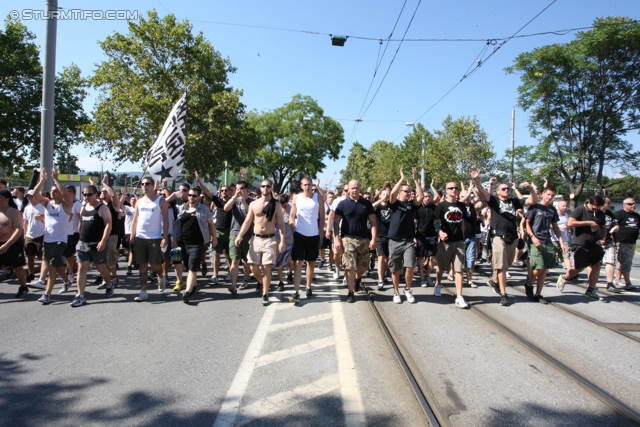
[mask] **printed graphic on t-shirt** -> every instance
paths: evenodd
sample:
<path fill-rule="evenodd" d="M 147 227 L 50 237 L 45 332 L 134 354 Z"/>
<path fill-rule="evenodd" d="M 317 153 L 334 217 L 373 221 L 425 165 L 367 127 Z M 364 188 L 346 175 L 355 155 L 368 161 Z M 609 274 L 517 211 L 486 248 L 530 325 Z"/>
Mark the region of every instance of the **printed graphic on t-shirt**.
<path fill-rule="evenodd" d="M 505 213 L 509 213 L 510 214 L 514 217 L 516 216 L 516 210 L 513 205 L 512 201 L 505 202 L 499 199 L 498 198 L 499 206 L 499 212 L 501 215 Z"/>
<path fill-rule="evenodd" d="M 462 220 L 462 211 L 456 206 L 449 206 L 447 211 L 444 215 L 444 218 L 446 222 L 451 223 L 460 223 Z"/>

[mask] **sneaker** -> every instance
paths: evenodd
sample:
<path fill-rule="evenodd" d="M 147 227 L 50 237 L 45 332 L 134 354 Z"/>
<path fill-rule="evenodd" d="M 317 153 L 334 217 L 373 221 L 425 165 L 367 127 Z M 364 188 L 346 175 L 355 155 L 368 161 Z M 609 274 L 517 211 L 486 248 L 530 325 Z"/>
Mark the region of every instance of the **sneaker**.
<path fill-rule="evenodd" d="M 355 279 L 355 283 L 354 288 L 355 292 L 356 292 L 360 291 L 361 285 L 361 279 Z"/>
<path fill-rule="evenodd" d="M 440 284 L 436 284 L 434 287 L 434 296 L 439 297 L 441 296 L 441 292 L 442 286 Z"/>
<path fill-rule="evenodd" d="M 398 293 L 394 293 L 393 300 L 394 303 L 401 304 L 401 298 L 399 294 Z"/>
<path fill-rule="evenodd" d="M 72 274 L 68 274 L 68 281 L 72 283 L 75 283 L 75 276 Z"/>
<path fill-rule="evenodd" d="M 534 298 L 534 294 L 533 285 L 529 284 L 530 283 L 525 283 L 525 292 L 528 299 L 533 300 Z"/>
<path fill-rule="evenodd" d="M 501 294 L 500 301 L 500 305 L 504 306 L 508 306 L 509 305 L 508 296 L 506 293 L 505 294 Z"/>
<path fill-rule="evenodd" d="M 293 276 L 292 272 L 289 272 L 287 276 L 287 284 L 293 284 Z"/>
<path fill-rule="evenodd" d="M 160 277 L 159 281 L 158 282 L 158 288 L 159 292 L 164 292 L 166 289 L 166 282 L 165 277 Z"/>
<path fill-rule="evenodd" d="M 182 298 L 182 302 L 186 304 L 188 304 L 190 302 L 191 292 L 185 291 L 183 294 Z"/>
<path fill-rule="evenodd" d="M 71 307 L 78 307 L 84 305 L 86 302 L 84 295 L 77 294 L 74 299 L 70 304 Z"/>
<path fill-rule="evenodd" d="M 421 287 L 428 287 L 428 285 L 426 281 L 422 280 L 420 282 Z"/>
<path fill-rule="evenodd" d="M 623 289 L 621 290 L 633 292 L 637 292 L 639 288 L 638 287 L 631 284 L 627 284 L 621 288 Z"/>
<path fill-rule="evenodd" d="M 134 301 L 139 302 L 140 302 L 144 301 L 148 299 L 148 296 L 147 291 L 143 290 L 142 290 L 137 297 L 134 298 Z"/>
<path fill-rule="evenodd" d="M 412 293 L 411 289 L 405 289 L 404 292 L 405 297 L 407 298 L 407 302 L 410 303 L 415 303 L 415 299 Z"/>
<path fill-rule="evenodd" d="M 119 279 L 118 277 L 114 277 L 111 281 L 111 284 L 114 288 L 118 287 L 119 283 Z"/>
<path fill-rule="evenodd" d="M 278 284 L 277 289 L 278 292 L 283 292 L 285 290 L 285 286 L 283 282 L 281 280 Z"/>
<path fill-rule="evenodd" d="M 212 285 L 217 285 L 218 283 L 218 277 L 216 276 L 212 276 L 209 280 L 208 282 Z"/>
<path fill-rule="evenodd" d="M 625 286 L 626 285 L 618 280 L 613 280 L 613 285 L 618 288 L 624 288 Z"/>
<path fill-rule="evenodd" d="M 100 290 L 106 289 L 107 285 L 107 282 L 103 281 L 102 281 L 100 285 L 97 286 L 97 289 Z"/>
<path fill-rule="evenodd" d="M 263 295 L 262 298 L 262 305 L 265 306 L 269 305 L 270 303 L 268 295 Z"/>
<path fill-rule="evenodd" d="M 295 292 L 289 299 L 290 302 L 295 304 L 299 302 L 300 300 L 300 296 L 298 292 Z"/>
<path fill-rule="evenodd" d="M 509 272 L 506 272 L 506 278 L 508 279 L 512 277 Z"/>
<path fill-rule="evenodd" d="M 348 303 L 353 303 L 355 301 L 355 297 L 353 292 L 349 292 L 347 296 L 346 301 Z"/>
<path fill-rule="evenodd" d="M 235 294 L 237 293 L 237 289 L 236 285 L 232 284 L 231 283 L 228 287 L 229 292 L 233 294 Z"/>
<path fill-rule="evenodd" d="M 456 298 L 455 303 L 456 306 L 463 309 L 468 309 L 469 307 L 469 305 L 467 304 L 462 296 L 460 296 Z"/>
<path fill-rule="evenodd" d="M 306 297 L 308 298 L 312 298 L 313 296 L 312 290 L 311 287 L 307 287 L 306 290 Z"/>
<path fill-rule="evenodd" d="M 539 303 L 546 305 L 548 304 L 548 302 L 542 295 L 538 294 L 536 294 L 533 299 Z"/>
<path fill-rule="evenodd" d="M 477 288 L 477 286 L 471 279 L 467 279 L 467 283 L 469 287 L 473 288 Z"/>
<path fill-rule="evenodd" d="M 31 282 L 26 286 L 39 289 L 45 289 L 47 283 L 41 280 Z"/>
<path fill-rule="evenodd" d="M 208 273 L 208 267 L 206 262 L 202 263 L 202 270 L 201 268 L 202 277 L 206 277 L 206 276 Z"/>
<path fill-rule="evenodd" d="M 20 286 L 18 291 L 15 295 L 15 298 L 25 298 L 29 292 L 29 290 L 27 286 Z"/>
<path fill-rule="evenodd" d="M 26 278 L 26 282 L 31 282 L 35 280 L 35 275 L 33 274 L 28 274 Z"/>
<path fill-rule="evenodd" d="M 322 269 L 324 265 L 325 261 L 323 260 L 322 260 L 319 262 L 318 269 Z"/>
<path fill-rule="evenodd" d="M 377 288 L 379 291 L 383 291 L 384 289 L 384 285 L 385 285 L 383 281 L 378 281 Z"/>
<path fill-rule="evenodd" d="M 599 295 L 596 291 L 596 290 L 592 288 L 588 288 L 584 295 L 586 298 L 596 300 L 604 301 L 604 298 Z"/>
<path fill-rule="evenodd" d="M 103 281 L 102 276 L 100 275 L 94 280 L 94 284 L 96 285 L 100 285 Z"/>
<path fill-rule="evenodd" d="M 335 271 L 334 269 L 333 275 L 333 279 L 338 280 L 339 278 L 339 271 L 337 268 Z"/>
<path fill-rule="evenodd" d="M 232 281 L 231 280 L 231 275 L 229 272 L 225 277 L 225 281 L 228 282 Z"/>
<path fill-rule="evenodd" d="M 431 278 L 430 277 L 426 277 L 426 281 L 428 286 L 433 287 L 434 285 L 434 284 Z"/>
<path fill-rule="evenodd" d="M 61 294 L 69 291 L 69 290 L 72 285 L 72 283 L 71 282 L 67 282 L 63 284 L 58 293 Z"/>
<path fill-rule="evenodd" d="M 619 289 L 612 284 L 610 285 L 608 285 L 606 289 L 610 292 L 613 293 L 620 293 L 621 291 L 621 289 Z"/>
<path fill-rule="evenodd" d="M 50 295 L 45 293 L 45 294 L 42 295 L 37 301 L 42 303 L 43 305 L 47 305 L 51 303 Z"/>
<path fill-rule="evenodd" d="M 248 285 L 248 282 L 243 280 L 241 284 L 239 285 L 239 289 L 246 289 Z"/>
<path fill-rule="evenodd" d="M 496 294 L 500 295 L 500 290 L 499 285 L 495 283 L 492 279 L 489 279 L 487 282 L 487 286 L 489 286 Z"/>
<path fill-rule="evenodd" d="M 179 292 L 185 289 L 185 285 L 182 281 L 178 280 L 176 280 L 176 283 L 174 287 L 173 286 L 173 291 Z"/>
<path fill-rule="evenodd" d="M 130 266 L 127 268 L 126 275 L 129 276 L 133 275 L 133 272 L 131 267 Z"/>
<path fill-rule="evenodd" d="M 557 280 L 556 284 L 557 288 L 560 292 L 563 292 L 567 280 L 566 279 L 564 275 L 560 275 Z"/>
<path fill-rule="evenodd" d="M 112 285 L 105 289 L 105 297 L 112 297 L 114 294 L 114 286 Z"/>

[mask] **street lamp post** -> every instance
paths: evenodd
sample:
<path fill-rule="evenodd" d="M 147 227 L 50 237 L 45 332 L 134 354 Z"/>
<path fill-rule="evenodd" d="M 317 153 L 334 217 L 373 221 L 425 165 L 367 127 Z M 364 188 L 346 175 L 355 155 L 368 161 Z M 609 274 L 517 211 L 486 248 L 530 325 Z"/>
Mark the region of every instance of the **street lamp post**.
<path fill-rule="evenodd" d="M 423 133 L 421 136 L 421 182 L 424 187 L 425 183 L 425 179 L 424 162 L 425 153 L 426 139 L 426 135 Z M 414 130 L 415 133 L 415 126 L 414 122 L 406 122 L 406 126 L 411 126 Z"/>

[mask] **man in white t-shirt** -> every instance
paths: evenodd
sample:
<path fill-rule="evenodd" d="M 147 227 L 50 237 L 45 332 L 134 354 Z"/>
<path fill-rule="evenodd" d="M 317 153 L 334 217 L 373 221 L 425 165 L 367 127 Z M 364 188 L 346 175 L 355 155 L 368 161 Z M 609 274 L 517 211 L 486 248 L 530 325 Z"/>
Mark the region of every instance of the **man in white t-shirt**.
<path fill-rule="evenodd" d="M 34 203 L 33 190 L 28 190 L 26 197 L 29 203 L 25 208 L 23 213 L 25 238 L 25 254 L 27 258 L 27 263 L 28 273 L 26 281 L 31 283 L 35 278 L 35 261 L 36 255 L 40 260 L 42 257 L 42 251 L 44 232 L 44 208 L 41 204 Z M 41 284 L 44 285 L 44 279 Z"/>

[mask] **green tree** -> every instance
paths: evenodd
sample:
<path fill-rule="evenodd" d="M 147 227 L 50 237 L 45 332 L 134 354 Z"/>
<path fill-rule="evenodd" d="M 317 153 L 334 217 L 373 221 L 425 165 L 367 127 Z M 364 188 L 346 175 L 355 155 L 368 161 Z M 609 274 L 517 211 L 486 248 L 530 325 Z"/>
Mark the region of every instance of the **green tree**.
<path fill-rule="evenodd" d="M 326 167 L 325 158 L 337 160 L 344 140 L 344 132 L 342 126 L 335 120 L 324 115 L 324 111 L 312 97 L 296 94 L 289 103 L 272 111 L 249 115 L 249 122 L 260 139 L 262 148 L 252 155 L 252 164 L 258 174 L 271 179 L 277 192 L 295 183 L 296 178 L 302 175 L 314 177 Z"/>
<path fill-rule="evenodd" d="M 571 193 L 579 197 L 591 176 L 596 178 L 597 192 L 601 192 L 604 165 L 619 166 L 626 165 L 636 169 L 640 164 L 638 154 L 624 138 L 628 132 L 640 128 L 640 116 L 638 112 L 640 105 L 640 24 L 628 18 L 609 17 L 596 19 L 592 30 L 579 33 L 574 41 L 566 44 L 556 44 L 542 47 L 518 56 L 513 66 L 506 69 L 507 73 L 521 73 L 518 102 L 521 107 L 530 111 L 530 126 L 532 135 L 540 140 L 535 156 L 554 170 L 567 184 Z"/>
<path fill-rule="evenodd" d="M 347 158 L 347 165 L 344 169 L 340 171 L 341 175 L 341 183 L 345 184 L 352 180 L 359 180 L 362 187 L 366 188 L 371 185 L 371 180 L 369 177 L 370 172 L 373 170 L 374 164 L 372 156 L 369 155 L 369 150 L 357 141 L 355 141 L 350 148 L 348 157 Z"/>
<path fill-rule="evenodd" d="M 368 175 L 369 181 L 366 186 L 362 185 L 363 188 L 371 187 L 373 189 L 381 189 L 385 181 L 390 181 L 392 186 L 400 177 L 399 171 L 402 166 L 402 152 L 391 142 L 380 140 L 375 142 L 370 146 L 368 151 L 372 161 L 373 166 Z M 405 170 L 405 174 L 409 179 L 409 185 L 413 186 L 414 184 L 411 180 L 411 168 Z"/>
<path fill-rule="evenodd" d="M 108 59 L 100 63 L 89 83 L 100 92 L 93 113 L 93 121 L 86 129 L 89 147 L 94 153 L 109 152 L 114 162 L 143 160 L 148 150 L 155 141 L 171 109 L 183 92 L 187 91 L 185 170 L 190 172 L 197 170 L 206 180 L 213 180 L 223 171 L 225 159 L 232 168 L 241 167 L 244 160 L 257 146 L 258 141 L 251 129 L 246 125 L 244 105 L 240 101 L 241 92 L 228 85 L 228 73 L 236 72 L 229 60 L 222 57 L 204 37 L 202 33 L 194 35 L 189 21 L 178 22 L 172 13 L 161 19 L 155 10 L 148 12 L 148 17 L 128 24 L 129 33 L 125 35 L 116 32 L 99 43 Z"/>
<path fill-rule="evenodd" d="M 640 194 L 640 177 L 626 175 L 618 178 L 608 179 L 608 177 L 604 177 L 603 181 L 603 185 L 606 190 L 606 194 L 613 197 L 638 197 Z"/>

